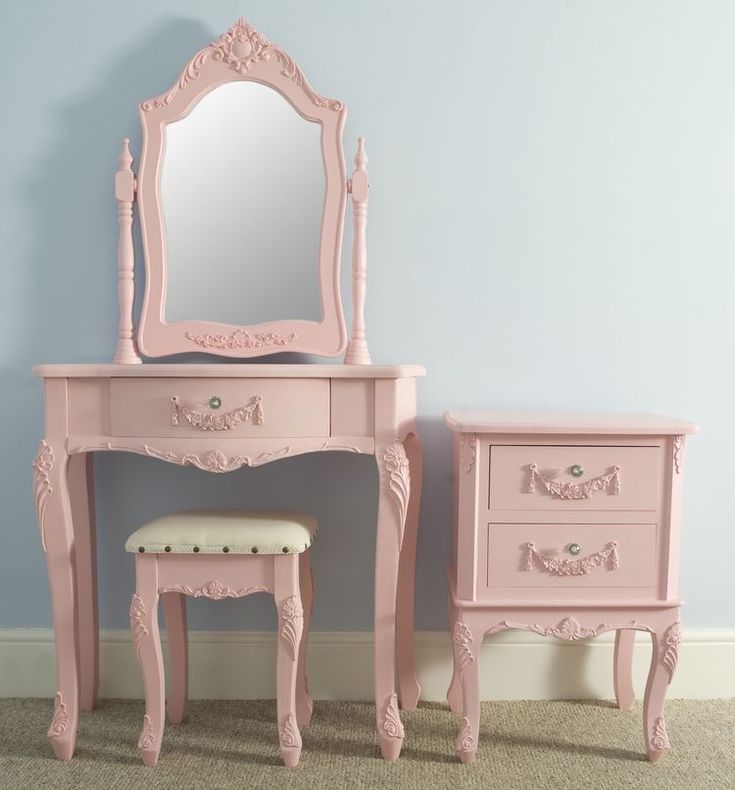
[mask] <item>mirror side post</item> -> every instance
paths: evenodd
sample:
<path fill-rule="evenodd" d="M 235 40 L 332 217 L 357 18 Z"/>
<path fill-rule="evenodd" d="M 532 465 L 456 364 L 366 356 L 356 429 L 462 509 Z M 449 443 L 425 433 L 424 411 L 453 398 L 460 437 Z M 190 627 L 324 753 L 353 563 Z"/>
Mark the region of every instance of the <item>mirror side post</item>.
<path fill-rule="evenodd" d="M 352 198 L 353 210 L 352 293 L 353 311 L 351 336 L 345 358 L 345 364 L 368 365 L 372 364 L 367 344 L 364 310 L 366 294 L 367 257 L 366 234 L 368 197 L 369 193 L 369 177 L 366 167 L 368 160 L 365 151 L 365 138 L 360 136 L 355 160 L 356 169 L 348 186 Z"/>
<path fill-rule="evenodd" d="M 134 293 L 134 253 L 132 233 L 132 209 L 135 192 L 135 177 L 131 166 L 133 161 L 129 147 L 129 138 L 124 138 L 115 177 L 115 195 L 117 207 L 119 239 L 118 244 L 118 285 L 119 317 L 118 340 L 113 362 L 117 364 L 140 364 L 142 360 L 138 354 L 134 339 L 133 311 Z"/>

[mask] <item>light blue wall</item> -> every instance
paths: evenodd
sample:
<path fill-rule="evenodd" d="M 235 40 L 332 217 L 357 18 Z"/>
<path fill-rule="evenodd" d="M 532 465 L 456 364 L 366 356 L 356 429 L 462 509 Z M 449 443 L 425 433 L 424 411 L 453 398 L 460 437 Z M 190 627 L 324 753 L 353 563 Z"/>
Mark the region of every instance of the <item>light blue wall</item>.
<path fill-rule="evenodd" d="M 297 58 L 317 90 L 348 103 L 347 150 L 359 133 L 368 138 L 371 179 L 368 323 L 375 362 L 421 362 L 430 368 L 419 393 L 427 460 L 418 571 L 418 627 L 445 628 L 445 571 L 450 545 L 450 438 L 439 422 L 443 409 L 467 407 L 657 411 L 701 422 L 703 432 L 687 448 L 682 581 L 687 626 L 734 626 L 732 563 L 735 556 L 733 374 L 735 252 L 735 8 L 729 2 L 403 2 L 150 0 L 121 3 L 69 0 L 63 3 L 13 3 L 2 11 L 3 111 L 0 124 L 2 292 L 0 309 L 2 542 L 0 552 L 0 627 L 49 626 L 50 614 L 45 568 L 32 507 L 30 465 L 41 431 L 41 387 L 29 374 L 33 363 L 110 361 L 116 330 L 115 208 L 110 185 L 121 137 L 130 135 L 138 153 L 137 102 L 167 88 L 191 54 L 243 15 Z M 108 455 L 97 460 L 102 625 L 123 628 L 134 569 L 122 546 L 128 531 L 153 515 L 190 504 L 286 504 L 312 510 L 323 523 L 314 558 L 319 585 L 315 629 L 369 629 L 376 475 L 369 459 L 353 457 L 300 458 L 220 477 L 136 457 Z M 271 605 L 194 602 L 193 626 L 203 628 L 268 627 Z"/>

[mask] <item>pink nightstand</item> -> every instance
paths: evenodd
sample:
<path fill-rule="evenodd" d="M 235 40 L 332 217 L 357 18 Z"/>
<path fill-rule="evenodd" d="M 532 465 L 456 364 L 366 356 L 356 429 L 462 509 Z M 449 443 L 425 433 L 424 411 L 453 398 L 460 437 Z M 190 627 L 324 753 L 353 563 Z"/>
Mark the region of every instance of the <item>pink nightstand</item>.
<path fill-rule="evenodd" d="M 454 564 L 450 570 L 450 612 L 454 649 L 454 673 L 448 694 L 449 706 L 463 718 L 456 746 L 461 761 L 473 762 L 478 744 L 479 712 L 478 658 L 483 636 L 507 629 L 520 629 L 573 641 L 616 630 L 614 678 L 617 703 L 627 709 L 634 701 L 631 679 L 631 657 L 636 629 L 652 635 L 653 651 L 644 704 L 644 736 L 649 760 L 658 761 L 670 747 L 663 714 L 664 698 L 676 666 L 680 637 L 678 585 L 680 507 L 685 435 L 698 432 L 697 426 L 683 421 L 643 414 L 505 413 L 446 413 L 445 422 L 455 434 L 456 499 Z"/>

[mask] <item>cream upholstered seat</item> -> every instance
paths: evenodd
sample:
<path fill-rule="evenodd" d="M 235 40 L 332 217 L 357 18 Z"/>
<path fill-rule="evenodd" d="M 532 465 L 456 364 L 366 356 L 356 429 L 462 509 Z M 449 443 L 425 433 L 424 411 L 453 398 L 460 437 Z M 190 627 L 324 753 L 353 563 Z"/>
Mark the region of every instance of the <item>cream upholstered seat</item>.
<path fill-rule="evenodd" d="M 299 512 L 277 511 L 203 510 L 169 514 L 153 520 L 131 534 L 124 546 L 128 552 L 170 553 L 189 554 L 193 553 L 286 554 L 300 553 L 309 548 L 317 529 L 317 522 L 313 517 Z"/>

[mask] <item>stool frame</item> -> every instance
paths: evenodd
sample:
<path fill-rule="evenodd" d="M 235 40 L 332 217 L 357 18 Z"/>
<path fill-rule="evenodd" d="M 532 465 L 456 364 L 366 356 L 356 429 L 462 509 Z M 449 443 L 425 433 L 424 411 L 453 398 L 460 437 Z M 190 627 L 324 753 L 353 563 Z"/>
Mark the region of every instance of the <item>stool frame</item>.
<path fill-rule="evenodd" d="M 188 689 L 188 647 L 185 596 L 209 598 L 215 600 L 243 597 L 256 592 L 268 592 L 274 595 L 278 616 L 277 637 L 277 717 L 280 751 L 284 763 L 291 768 L 298 763 L 302 748 L 300 728 L 310 723 L 313 705 L 308 692 L 305 664 L 307 639 L 313 604 L 313 582 L 308 549 L 298 554 L 262 555 L 232 553 L 214 554 L 140 553 L 136 555 L 136 590 L 132 597 L 129 614 L 134 646 L 142 671 L 145 694 L 145 715 L 138 743 L 139 754 L 146 765 L 156 766 L 161 747 L 166 709 L 171 723 L 178 724 L 184 720 Z M 159 598 L 163 604 L 168 634 L 171 681 L 171 695 L 166 705 L 165 683 L 158 614 Z"/>

